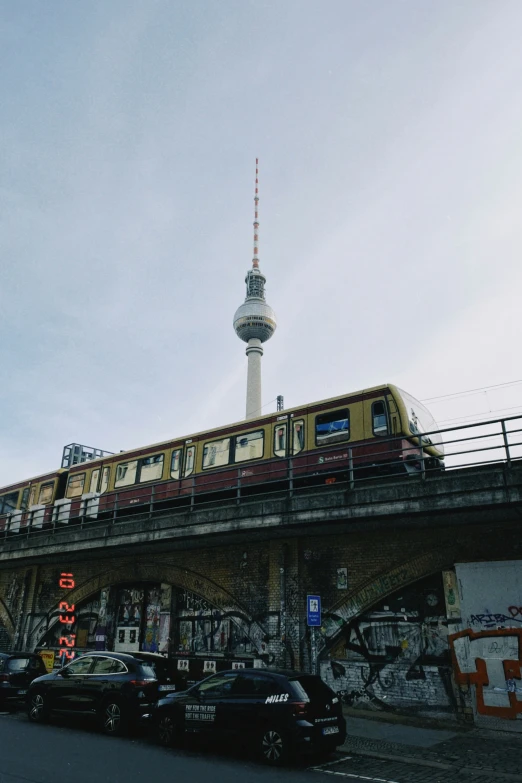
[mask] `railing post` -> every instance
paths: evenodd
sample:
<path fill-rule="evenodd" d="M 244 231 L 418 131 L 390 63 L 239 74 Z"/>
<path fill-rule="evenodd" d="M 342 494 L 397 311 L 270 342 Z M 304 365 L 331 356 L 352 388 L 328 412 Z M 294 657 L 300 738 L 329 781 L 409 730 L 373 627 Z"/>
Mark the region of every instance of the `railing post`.
<path fill-rule="evenodd" d="M 425 459 L 423 451 L 423 446 L 422 435 L 419 433 L 418 437 L 420 448 L 421 475 L 421 479 L 424 481 L 426 478 L 426 472 Z"/>
<path fill-rule="evenodd" d="M 116 524 L 116 520 L 118 501 L 118 493 L 115 494 L 113 512 L 112 520 L 112 524 Z"/>
<path fill-rule="evenodd" d="M 149 518 L 152 518 L 154 507 L 155 487 L 155 485 L 152 485 L 151 492 L 151 494 L 149 506 Z"/>
<path fill-rule="evenodd" d="M 241 496 L 241 481 L 240 483 L 241 475 L 241 470 L 239 467 L 238 470 L 237 482 L 236 499 L 236 504 L 240 504 Z"/>
<path fill-rule="evenodd" d="M 190 510 L 193 511 L 194 510 L 195 496 L 195 480 L 194 476 L 192 476 L 191 497 L 190 506 Z"/>
<path fill-rule="evenodd" d="M 294 486 L 293 479 L 293 461 L 291 457 L 290 457 L 288 461 L 288 467 L 289 489 L 289 496 L 292 497 L 293 495 L 293 490 Z"/>
<path fill-rule="evenodd" d="M 353 451 L 350 446 L 348 450 L 349 458 L 349 486 L 350 490 L 353 490 L 355 486 L 354 472 L 353 457 Z"/>
<path fill-rule="evenodd" d="M 502 420 L 501 423 L 502 430 L 507 462 L 508 466 L 512 465 L 511 464 L 511 460 L 509 446 L 508 435 L 505 424 L 505 420 Z"/>

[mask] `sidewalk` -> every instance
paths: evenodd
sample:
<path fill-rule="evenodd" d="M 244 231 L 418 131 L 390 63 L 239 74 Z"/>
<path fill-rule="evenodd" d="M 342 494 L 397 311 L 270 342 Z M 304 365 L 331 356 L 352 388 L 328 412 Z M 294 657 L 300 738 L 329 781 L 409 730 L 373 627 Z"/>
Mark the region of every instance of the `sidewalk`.
<path fill-rule="evenodd" d="M 495 731 L 464 726 L 447 722 L 441 725 L 434 721 L 417 720 L 383 713 L 371 713 L 345 708 L 344 712 L 347 726 L 347 741 L 338 750 L 344 753 L 405 762 L 434 768 L 481 773 L 494 773 L 491 778 L 522 781 L 522 733 Z"/>

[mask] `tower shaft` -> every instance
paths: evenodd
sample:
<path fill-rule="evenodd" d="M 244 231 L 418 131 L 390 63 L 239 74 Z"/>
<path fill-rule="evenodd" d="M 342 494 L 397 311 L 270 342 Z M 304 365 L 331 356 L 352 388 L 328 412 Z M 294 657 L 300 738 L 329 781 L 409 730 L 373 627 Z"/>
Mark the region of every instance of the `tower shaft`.
<path fill-rule="evenodd" d="M 248 358 L 247 381 L 246 412 L 246 419 L 250 419 L 255 417 L 261 415 L 262 401 L 261 372 L 261 358 L 263 354 L 263 348 L 260 340 L 256 338 L 252 338 L 248 342 L 246 350 L 246 354 Z"/>

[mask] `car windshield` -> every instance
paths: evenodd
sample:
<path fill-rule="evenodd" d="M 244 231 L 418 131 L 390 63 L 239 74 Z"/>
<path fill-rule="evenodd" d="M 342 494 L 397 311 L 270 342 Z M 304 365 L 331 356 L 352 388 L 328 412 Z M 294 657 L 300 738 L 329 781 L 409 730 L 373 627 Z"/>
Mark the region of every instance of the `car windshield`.
<path fill-rule="evenodd" d="M 141 671 L 144 678 L 151 679 L 156 679 L 157 676 L 155 671 L 153 667 L 152 666 L 145 663 L 141 662 L 140 667 L 141 665 Z"/>
<path fill-rule="evenodd" d="M 8 660 L 7 667 L 9 671 L 21 671 L 27 669 L 29 662 L 29 658 L 13 658 Z"/>
<path fill-rule="evenodd" d="M 164 680 L 174 676 L 174 667 L 173 663 L 167 659 L 153 659 L 143 658 L 136 656 L 142 666 L 146 666 L 153 671 L 156 678 L 159 679 Z"/>
<path fill-rule="evenodd" d="M 318 677 L 310 675 L 304 675 L 292 680 L 292 683 L 295 688 L 302 689 L 307 699 L 313 702 L 322 701 L 330 701 L 334 695 L 333 691 Z"/>

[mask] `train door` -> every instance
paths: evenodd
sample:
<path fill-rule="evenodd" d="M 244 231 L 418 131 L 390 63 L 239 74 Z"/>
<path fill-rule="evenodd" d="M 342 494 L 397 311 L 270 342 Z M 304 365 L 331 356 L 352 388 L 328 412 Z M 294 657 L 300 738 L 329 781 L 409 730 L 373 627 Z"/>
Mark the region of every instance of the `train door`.
<path fill-rule="evenodd" d="M 286 480 L 288 473 L 288 456 L 289 424 L 287 415 L 279 416 L 273 427 L 272 450 L 271 456 L 277 458 L 271 464 L 270 476 L 269 477 L 271 481 L 280 480 Z"/>
<path fill-rule="evenodd" d="M 364 428 L 364 445 L 358 448 L 356 457 L 354 461 L 355 473 L 355 478 L 365 478 L 388 472 L 389 463 L 393 462 L 396 445 L 391 439 L 393 426 L 396 426 L 396 409 L 394 408 L 395 415 L 392 423 L 392 413 L 390 407 L 390 401 L 395 406 L 393 398 L 389 395 L 383 397 L 366 399 L 363 404 Z"/>

